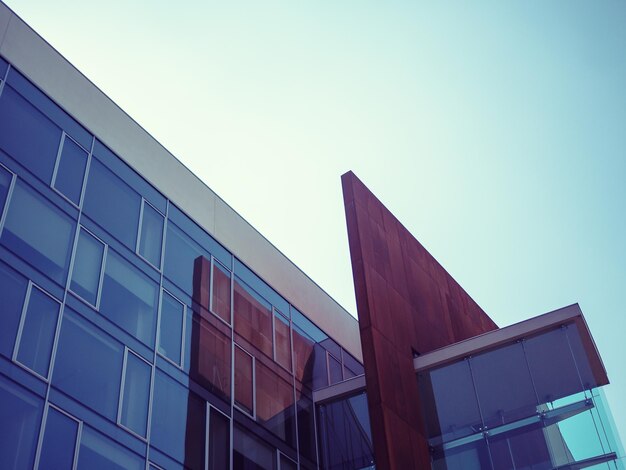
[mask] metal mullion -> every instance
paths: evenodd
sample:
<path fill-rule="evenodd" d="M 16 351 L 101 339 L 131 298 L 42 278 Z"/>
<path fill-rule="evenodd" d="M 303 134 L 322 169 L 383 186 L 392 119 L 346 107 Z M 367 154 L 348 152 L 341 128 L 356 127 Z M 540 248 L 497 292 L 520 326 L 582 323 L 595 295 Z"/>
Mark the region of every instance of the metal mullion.
<path fill-rule="evenodd" d="M 52 177 L 51 178 L 50 187 L 57 192 L 59 192 L 55 186 L 56 179 L 63 149 L 65 143 L 66 133 L 63 129 L 61 137 L 58 147 L 57 154 L 55 161 Z"/>
<path fill-rule="evenodd" d="M 101 239 L 87 228 L 78 223 L 78 235 L 73 246 L 69 269 L 68 270 L 68 276 L 69 282 L 67 287 L 70 292 L 79 299 L 99 311 L 99 303 L 101 292 L 102 283 L 104 266 L 106 257 L 106 253 L 109 245 Z M 76 258 L 78 242 L 80 238 L 80 232 L 83 231 L 95 239 L 103 246 L 103 250 L 100 263 L 98 283 L 96 295 L 96 302 L 93 304 L 85 299 L 79 294 L 75 292 L 71 289 L 71 284 Z"/>
<path fill-rule="evenodd" d="M 295 359 L 293 349 L 293 330 L 292 325 L 291 312 L 289 312 L 289 316 L 288 320 L 289 330 L 290 354 L 292 387 L 293 393 L 293 408 L 294 412 L 295 434 L 296 449 L 297 455 L 297 460 L 296 465 L 299 469 L 300 459 L 300 448 L 298 426 L 298 410 L 297 397 L 296 380 Z"/>
<path fill-rule="evenodd" d="M 92 141 L 90 150 L 88 152 L 85 170 L 83 177 L 83 181 L 81 187 L 81 194 L 79 200 L 79 209 L 82 215 L 82 207 L 84 202 L 84 198 L 86 193 L 86 186 L 93 156 L 93 152 L 95 147 L 95 136 L 92 136 Z"/>
<path fill-rule="evenodd" d="M 139 255 L 140 242 L 141 238 L 143 221 L 143 217 L 145 200 L 143 196 L 141 196 L 141 202 L 139 218 L 137 232 L 136 230 L 137 236 L 135 247 L 135 254 Z"/>
<path fill-rule="evenodd" d="M 109 247 L 108 244 L 105 244 L 104 247 L 99 277 L 98 290 L 96 298 L 96 309 L 99 313 L 100 307 L 101 299 L 103 288 L 103 282 L 105 274 L 106 266 L 108 255 L 108 251 Z"/>
<path fill-rule="evenodd" d="M 147 431 L 150 420 L 150 397 L 151 393 L 153 365 L 149 361 L 128 347 L 126 345 L 125 350 L 125 358 L 123 367 L 124 379 L 120 388 L 119 409 L 119 414 L 120 418 L 118 421 L 118 425 L 125 430 L 142 441 L 147 443 Z M 151 369 L 150 390 L 148 398 L 149 401 L 148 406 L 148 417 L 146 423 L 146 436 L 142 436 L 122 423 L 121 420 L 121 410 L 123 405 L 124 391 L 126 384 L 125 380 L 127 367 L 127 358 L 129 354 L 131 354 L 148 365 Z"/>
<path fill-rule="evenodd" d="M 164 252 L 165 222 L 166 216 L 157 208 L 141 195 L 142 203 L 140 209 L 140 214 L 135 253 L 136 255 L 158 271 L 160 274 L 162 270 Z M 164 221 L 162 226 L 163 232 L 162 242 L 161 247 L 161 251 L 160 266 L 156 266 L 139 252 L 141 239 L 141 236 L 143 232 L 143 222 L 144 208 L 145 204 L 149 205 L 152 208 L 159 214 L 163 217 Z"/>
<path fill-rule="evenodd" d="M 4 207 L 0 215 L 0 233 L 1 235 L 8 213 L 9 207 L 12 197 L 16 183 L 17 177 L 16 173 L 10 170 L 0 162 L 0 167 L 5 168 L 11 175 L 11 181 L 9 184 L 9 189 L 8 189 Z"/>
<path fill-rule="evenodd" d="M 272 341 L 273 361 L 277 363 L 276 356 L 276 351 L 275 330 L 275 308 L 276 307 L 272 306 Z"/>
<path fill-rule="evenodd" d="M 83 421 L 81 420 L 78 427 L 77 432 L 75 447 L 74 459 L 73 464 L 72 470 L 76 470 L 77 468 L 80 450 L 80 445 L 82 438 L 83 425 Z"/>
<path fill-rule="evenodd" d="M 124 350 L 123 365 L 121 375 L 120 390 L 118 402 L 118 407 L 116 419 L 116 423 L 121 426 L 121 417 L 123 401 L 126 375 L 127 361 L 129 348 L 125 345 Z"/>
<path fill-rule="evenodd" d="M 17 357 L 22 336 L 25 318 L 28 308 L 30 301 L 31 294 L 34 283 L 29 279 L 24 302 L 20 316 L 20 320 L 18 325 L 18 329 L 12 355 L 12 361 L 21 365 L 17 359 Z"/>

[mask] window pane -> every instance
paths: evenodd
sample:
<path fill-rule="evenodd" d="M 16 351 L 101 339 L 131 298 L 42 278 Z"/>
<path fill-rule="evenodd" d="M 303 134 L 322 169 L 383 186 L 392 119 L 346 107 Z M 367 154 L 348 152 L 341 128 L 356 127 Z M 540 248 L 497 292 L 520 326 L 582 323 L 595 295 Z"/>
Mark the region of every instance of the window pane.
<path fill-rule="evenodd" d="M 144 203 L 140 243 L 139 248 L 139 254 L 156 267 L 160 269 L 164 217 L 151 206 L 150 204 Z"/>
<path fill-rule="evenodd" d="M 123 358 L 123 349 L 121 345 L 104 334 L 94 326 L 65 307 L 52 381 L 53 385 L 115 422 L 116 417 Z"/>
<path fill-rule="evenodd" d="M 195 262 L 197 258 L 202 257 L 210 259 L 209 253 L 204 250 L 192 239 L 173 224 L 168 222 L 168 228 L 166 240 L 166 245 L 164 269 L 164 274 L 190 296 L 194 296 L 193 283 Z M 208 309 L 208 305 L 203 306 Z"/>
<path fill-rule="evenodd" d="M 71 470 L 73 466 L 76 439 L 78 427 L 78 422 L 65 415 L 54 408 L 50 407 L 48 411 L 38 470 Z"/>
<path fill-rule="evenodd" d="M 5 84 L 0 100 L 0 147 L 12 157 L 48 184 L 50 184 L 62 131 L 51 121 L 34 107 L 11 87 Z"/>
<path fill-rule="evenodd" d="M 169 294 L 163 290 L 161 310 L 159 338 L 159 353 L 170 359 L 177 364 L 181 364 L 181 353 L 183 325 L 184 311 L 184 305 Z"/>
<path fill-rule="evenodd" d="M 129 248 L 134 251 L 136 247 L 136 240 L 141 200 L 140 196 L 96 159 L 92 157 L 89 173 L 84 204 L 84 212 L 112 235 Z"/>
<path fill-rule="evenodd" d="M 155 377 L 154 396 L 151 424 L 151 444 L 193 470 L 204 468 L 206 415 L 206 402 L 172 379 L 157 369 Z"/>
<path fill-rule="evenodd" d="M 274 324 L 275 328 L 274 338 L 275 340 L 275 361 L 291 372 L 291 347 L 290 334 L 289 321 L 276 311 Z"/>
<path fill-rule="evenodd" d="M 26 279 L 1 262 L 0 265 L 0 353 L 6 357 L 11 358 L 12 356 L 24 300 L 28 283 Z"/>
<path fill-rule="evenodd" d="M 82 432 L 77 469 L 82 470 L 144 470 L 144 459 L 135 454 L 101 434 L 84 425 Z"/>
<path fill-rule="evenodd" d="M 5 225 L 1 239 L 2 243 L 34 266 L 61 284 L 65 282 L 74 230 L 74 224 L 71 219 L 24 185 L 19 179 L 13 193 Z"/>
<path fill-rule="evenodd" d="M 191 325 L 190 343 L 187 347 L 190 357 L 190 377 L 211 392 L 228 401 L 230 397 L 231 353 L 231 339 L 217 330 L 217 328 L 205 320 L 194 315 Z"/>
<path fill-rule="evenodd" d="M 329 377 L 330 381 L 330 385 L 337 383 L 343 380 L 342 375 L 342 367 L 340 362 L 332 355 L 328 354 Z"/>
<path fill-rule="evenodd" d="M 54 186 L 57 189 L 78 206 L 79 203 L 87 161 L 87 152 L 84 150 L 70 138 L 66 136 L 64 141 L 58 166 Z"/>
<path fill-rule="evenodd" d="M 314 405 L 312 399 L 312 392 L 306 389 L 296 391 L 297 403 L 297 421 L 299 441 L 299 448 L 300 454 L 315 462 L 317 461 L 316 454 L 316 437 L 314 417 Z"/>
<path fill-rule="evenodd" d="M 72 271 L 72 280 L 70 289 L 82 298 L 95 306 L 97 301 L 97 297 L 100 279 L 102 260 L 104 249 L 104 244 L 81 228 L 80 232 L 74 261 Z"/>
<path fill-rule="evenodd" d="M 33 467 L 43 403 L 39 398 L 0 375 L 0 460 L 3 468 L 19 470 L 20 469 L 28 469 Z"/>
<path fill-rule="evenodd" d="M 280 470 L 297 470 L 297 466 L 296 465 L 293 461 L 282 454 L 280 454 Z"/>
<path fill-rule="evenodd" d="M 107 253 L 107 258 L 102 290 L 100 310 L 103 314 L 125 330 L 149 346 L 153 347 L 156 321 L 156 311 L 158 288 L 156 283 L 116 253 L 109 249 Z"/>
<path fill-rule="evenodd" d="M 209 461 L 208 470 L 219 470 L 228 469 L 230 465 L 230 420 L 222 414 L 214 409 L 210 407 L 209 428 L 209 440 L 208 444 L 209 454 Z"/>
<path fill-rule="evenodd" d="M 49 296 L 33 286 L 25 316 L 17 357 L 18 361 L 43 377 L 47 378 L 48 376 L 51 355 L 59 312 L 60 304 Z"/>
<path fill-rule="evenodd" d="M 234 308 L 235 316 L 234 323 L 235 331 L 249 341 L 254 346 L 269 357 L 272 357 L 272 310 L 271 305 L 242 282 L 235 277 L 234 298 Z"/>
<path fill-rule="evenodd" d="M 253 415 L 253 361 L 252 357 L 236 345 L 234 354 L 235 356 L 235 369 L 234 373 L 235 377 L 235 403 L 250 414 Z"/>
<path fill-rule="evenodd" d="M 270 447 L 238 427 L 235 427 L 233 434 L 233 448 L 234 470 L 271 470 L 275 469 L 275 451 Z"/>
<path fill-rule="evenodd" d="M 133 354 L 128 352 L 125 375 L 124 392 L 122 403 L 121 418 L 121 423 L 128 428 L 140 435 L 145 437 L 147 428 L 148 408 L 150 389 L 151 366 Z"/>
<path fill-rule="evenodd" d="M 295 448 L 295 427 L 294 392 L 292 384 L 285 381 L 271 369 L 260 362 L 256 360 L 256 374 L 255 378 L 256 384 L 256 411 L 257 421 L 280 438 Z"/>
<path fill-rule="evenodd" d="M 230 324 L 231 320 L 231 272 L 224 268 L 221 264 L 214 262 L 213 264 L 212 305 L 211 304 L 212 312 Z"/>
<path fill-rule="evenodd" d="M 6 200 L 7 198 L 9 189 L 12 178 L 12 174 L 7 171 L 2 167 L 0 167 L 0 218 L 1 218 Z"/>

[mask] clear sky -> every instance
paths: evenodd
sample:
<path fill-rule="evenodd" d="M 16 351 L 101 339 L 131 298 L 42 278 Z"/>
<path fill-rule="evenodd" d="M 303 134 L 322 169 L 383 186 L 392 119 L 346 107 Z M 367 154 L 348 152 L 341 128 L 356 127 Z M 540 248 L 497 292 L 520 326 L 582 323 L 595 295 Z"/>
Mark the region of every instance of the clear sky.
<path fill-rule="evenodd" d="M 501 327 L 579 301 L 613 383 L 606 391 L 618 427 L 626 438 L 626 6 L 625 0 L 428 2 L 412 1 L 225 2 L 10 0 L 7 4 L 340 303 L 356 316 L 340 181 L 340 174 L 351 169 L 365 182 Z"/>

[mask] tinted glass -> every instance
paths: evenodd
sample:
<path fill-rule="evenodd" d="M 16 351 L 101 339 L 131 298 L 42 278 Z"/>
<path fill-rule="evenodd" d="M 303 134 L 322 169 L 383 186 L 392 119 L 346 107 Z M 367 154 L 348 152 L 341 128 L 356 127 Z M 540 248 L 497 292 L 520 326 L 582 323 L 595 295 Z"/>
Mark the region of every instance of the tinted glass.
<path fill-rule="evenodd" d="M 0 460 L 3 469 L 10 469 L 14 470 L 29 469 L 33 467 L 42 408 L 42 400 L 0 375 Z"/>
<path fill-rule="evenodd" d="M 170 359 L 177 364 L 181 364 L 181 354 L 184 311 L 184 305 L 168 293 L 163 290 L 161 310 L 159 336 L 159 353 L 164 356 Z"/>
<path fill-rule="evenodd" d="M 16 337 L 26 293 L 28 283 L 26 279 L 1 262 L 0 264 L 0 353 L 6 357 L 11 358 L 13 353 Z"/>
<path fill-rule="evenodd" d="M 53 385 L 115 422 L 116 418 L 123 359 L 123 350 L 122 346 L 82 318 L 65 308 L 52 380 Z"/>
<path fill-rule="evenodd" d="M 106 265 L 101 297 L 100 310 L 104 315 L 141 341 L 153 347 L 156 322 L 156 312 L 158 289 L 157 284 L 136 268 L 116 253 L 109 249 L 107 253 Z"/>
<path fill-rule="evenodd" d="M 258 421 L 277 436 L 295 448 L 295 420 L 294 397 L 293 385 L 282 378 L 269 367 L 264 365 L 260 361 L 256 361 L 255 379 L 256 385 L 256 416 Z"/>
<path fill-rule="evenodd" d="M 81 228 L 73 264 L 71 290 L 85 300 L 95 306 L 97 302 L 97 296 L 100 282 L 102 261 L 104 250 L 104 244 L 83 229 Z"/>
<path fill-rule="evenodd" d="M 50 407 L 48 411 L 40 457 L 39 470 L 72 470 L 73 464 L 78 426 L 78 422 L 65 415 L 54 408 Z"/>
<path fill-rule="evenodd" d="M 343 380 L 342 373 L 342 367 L 340 361 L 330 354 L 328 354 L 328 359 L 329 375 L 330 383 L 331 385 L 339 382 Z"/>
<path fill-rule="evenodd" d="M 211 307 L 212 312 L 225 321 L 230 324 L 231 318 L 231 272 L 224 268 L 221 264 L 214 262 L 213 267 L 212 292 Z"/>
<path fill-rule="evenodd" d="M 357 361 L 357 360 L 344 350 L 343 352 L 344 374 L 346 378 L 355 376 L 360 375 L 364 373 L 363 365 Z"/>
<path fill-rule="evenodd" d="M 291 372 L 291 346 L 289 321 L 276 311 L 275 310 L 274 319 L 274 326 L 275 330 L 274 334 L 275 346 L 275 361 Z"/>
<path fill-rule="evenodd" d="M 208 447 L 209 455 L 209 461 L 208 470 L 219 470 L 228 469 L 230 464 L 230 420 L 219 412 L 210 407 Z"/>
<path fill-rule="evenodd" d="M 74 224 L 72 220 L 18 180 L 13 193 L 1 239 L 2 243 L 31 264 L 61 284 L 65 282 L 74 230 Z"/>
<path fill-rule="evenodd" d="M 316 461 L 316 437 L 314 417 L 314 407 L 312 399 L 312 393 L 308 390 L 296 390 L 297 408 L 297 420 L 299 443 L 299 448 L 300 454 L 313 461 Z"/>
<path fill-rule="evenodd" d="M 151 366 L 133 354 L 128 352 L 125 375 L 124 390 L 122 401 L 121 416 L 120 420 L 123 425 L 140 435 L 145 437 L 147 428 L 148 408 L 150 389 Z"/>
<path fill-rule="evenodd" d="M 245 410 L 250 414 L 253 414 L 253 358 L 239 347 L 235 347 L 235 369 L 234 373 L 235 387 L 235 403 L 241 408 Z"/>
<path fill-rule="evenodd" d="M 10 185 L 12 178 L 12 174 L 5 170 L 4 168 L 0 166 L 0 218 L 1 218 L 5 204 L 7 198 Z"/>
<path fill-rule="evenodd" d="M 55 178 L 54 187 L 62 193 L 75 204 L 79 205 L 88 153 L 71 139 L 66 136 L 63 145 Z"/>
<path fill-rule="evenodd" d="M 204 468 L 204 458 L 206 418 L 206 403 L 197 396 L 162 372 L 157 369 L 155 374 L 154 395 L 151 424 L 151 444 L 193 470 Z"/>
<path fill-rule="evenodd" d="M 51 356 L 59 312 L 60 304 L 34 286 L 31 291 L 27 309 L 25 315 L 17 357 L 18 361 L 43 377 L 47 378 L 49 370 Z"/>
<path fill-rule="evenodd" d="M 235 277 L 234 296 L 234 327 L 236 332 L 244 337 L 254 346 L 259 350 L 268 356 L 272 358 L 272 308 L 270 304 L 253 290 Z"/>
<path fill-rule="evenodd" d="M 284 456 L 284 455 L 280 454 L 280 470 L 297 470 L 297 465 L 291 460 Z"/>
<path fill-rule="evenodd" d="M 234 464 L 233 468 L 236 470 L 271 470 L 275 469 L 275 451 L 270 447 L 238 427 L 234 427 L 233 434 L 233 454 Z"/>
<path fill-rule="evenodd" d="M 89 175 L 84 203 L 84 212 L 103 228 L 132 250 L 135 251 L 141 200 L 140 196 L 96 159 L 92 158 L 90 166 Z"/>
<path fill-rule="evenodd" d="M 166 240 L 166 247 L 164 269 L 164 274 L 188 294 L 191 296 L 194 294 L 193 289 L 194 267 L 195 260 L 199 257 L 203 257 L 209 261 L 210 255 L 188 236 L 173 224 L 168 222 L 168 228 Z M 204 308 L 208 308 L 207 304 Z"/>
<path fill-rule="evenodd" d="M 12 157 L 23 165 L 48 184 L 50 184 L 61 136 L 61 129 L 52 122 L 12 88 L 5 84 L 0 100 L 0 147 Z"/>
<path fill-rule="evenodd" d="M 144 203 L 140 242 L 139 247 L 139 254 L 156 267 L 160 269 L 161 259 L 161 253 L 163 233 L 163 227 L 164 219 L 162 215 L 154 209 L 151 205 Z"/>
<path fill-rule="evenodd" d="M 144 470 L 144 459 L 135 454 L 94 430 L 84 425 L 82 432 L 77 469 L 82 470 Z"/>

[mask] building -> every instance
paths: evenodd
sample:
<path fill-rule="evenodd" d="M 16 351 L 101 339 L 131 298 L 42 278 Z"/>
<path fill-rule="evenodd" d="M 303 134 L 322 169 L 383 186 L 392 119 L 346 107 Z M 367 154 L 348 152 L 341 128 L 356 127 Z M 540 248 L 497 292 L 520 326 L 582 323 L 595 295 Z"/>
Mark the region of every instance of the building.
<path fill-rule="evenodd" d="M 500 330 L 352 173 L 344 175 L 343 182 L 360 324 L 4 5 L 0 4 L 0 460 L 2 468 L 171 469 L 316 469 L 393 468 L 578 468 L 592 464 L 617 465 L 621 452 L 613 439 L 597 388 L 609 382 L 580 312 L 575 306 Z M 533 364 L 532 350 L 561 358 L 559 376 L 566 385 L 540 381 L 529 365 L 526 375 L 514 375 L 517 390 L 528 392 L 515 401 L 504 401 L 507 381 L 484 382 L 478 372 L 481 359 L 490 371 L 518 360 Z M 604 430 L 596 447 L 581 459 L 563 424 L 582 415 Z M 472 388 L 486 382 L 497 392 L 487 396 Z M 541 459 L 519 462 L 528 453 Z"/>

